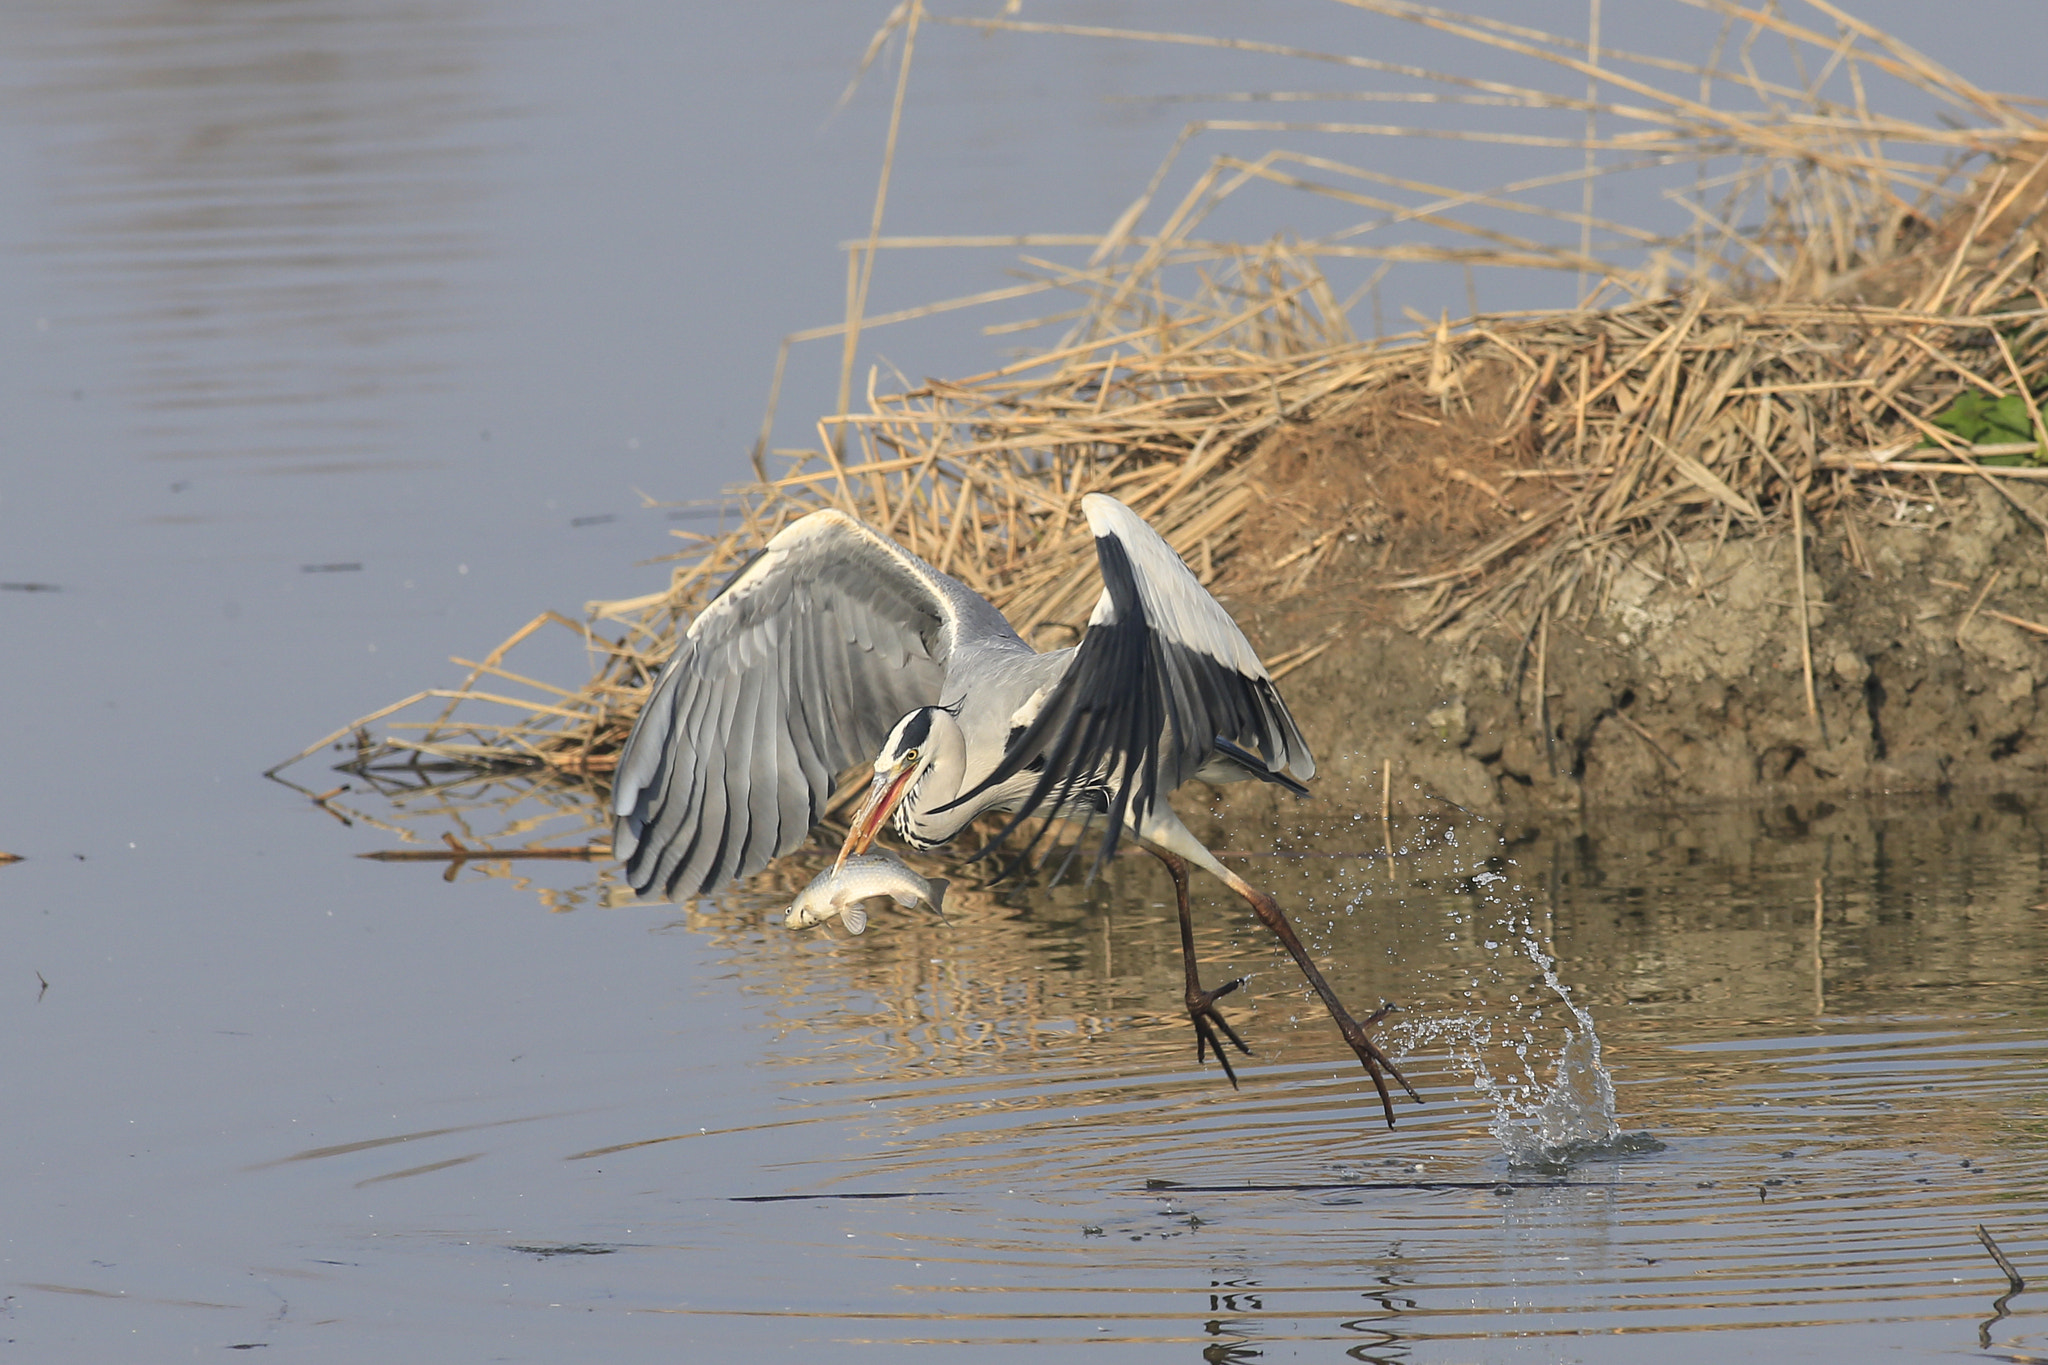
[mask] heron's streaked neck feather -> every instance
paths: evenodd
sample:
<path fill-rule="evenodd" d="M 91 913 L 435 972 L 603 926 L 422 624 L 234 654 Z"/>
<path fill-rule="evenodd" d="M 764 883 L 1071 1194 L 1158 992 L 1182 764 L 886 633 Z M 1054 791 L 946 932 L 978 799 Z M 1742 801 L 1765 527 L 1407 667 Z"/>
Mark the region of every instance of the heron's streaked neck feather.
<path fill-rule="evenodd" d="M 944 708 L 928 712 L 929 730 L 923 742 L 931 754 L 893 815 L 895 827 L 906 842 L 919 849 L 932 849 L 950 840 L 973 818 L 973 811 L 942 810 L 961 790 L 966 778 L 966 748 L 960 726 Z"/>

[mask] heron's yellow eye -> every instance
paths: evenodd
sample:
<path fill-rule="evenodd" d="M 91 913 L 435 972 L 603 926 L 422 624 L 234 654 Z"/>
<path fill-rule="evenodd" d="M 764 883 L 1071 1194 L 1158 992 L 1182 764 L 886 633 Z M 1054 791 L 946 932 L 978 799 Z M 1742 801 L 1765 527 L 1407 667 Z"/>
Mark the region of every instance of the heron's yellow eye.
<path fill-rule="evenodd" d="M 913 748 L 904 754 L 902 761 L 906 763 L 915 763 L 920 758 L 920 750 Z"/>

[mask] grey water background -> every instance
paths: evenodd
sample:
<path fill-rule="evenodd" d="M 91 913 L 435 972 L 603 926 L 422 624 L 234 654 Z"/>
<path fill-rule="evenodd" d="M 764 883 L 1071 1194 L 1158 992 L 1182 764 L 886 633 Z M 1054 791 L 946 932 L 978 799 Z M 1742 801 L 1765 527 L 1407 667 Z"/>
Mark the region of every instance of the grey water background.
<path fill-rule="evenodd" d="M 1679 1359 L 1753 1348 L 1840 1359 L 1971 1350 L 1999 1281 L 1968 1229 L 1986 1219 L 2039 1268 L 2045 1182 L 2039 818 L 2025 802 L 1614 827 L 1596 846 L 1424 842 L 1395 883 L 1366 859 L 1276 863 L 1267 875 L 1338 965 L 1344 991 L 1405 1000 L 1419 1022 L 1495 1018 L 1557 1051 L 1504 923 L 1522 923 L 1600 1020 L 1626 1126 L 1652 1130 L 1665 1150 L 1571 1171 L 1572 1189 L 1518 1189 L 1454 1039 L 1417 1045 L 1426 1107 L 1379 1131 L 1349 1070 L 1263 946 L 1215 913 L 1206 947 L 1260 973 L 1240 1014 L 1261 1054 L 1240 1094 L 1195 1069 L 1173 1002 L 1173 936 L 1147 870 L 964 913 L 958 938 L 891 922 L 852 948 L 764 926 L 767 898 L 550 915 L 512 881 L 357 861 L 379 844 L 256 775 L 347 717 L 439 681 L 536 612 L 658 587 L 669 510 L 743 476 L 778 337 L 839 317 L 846 241 L 866 231 L 893 67 L 832 109 L 884 6 L 823 4 L 22 2 L 0 16 L 0 847 L 27 860 L 0 868 L 0 1343 L 19 1359 L 153 1360 L 246 1347 L 303 1359 L 663 1359 L 694 1348 L 946 1356 L 1099 1341 L 1143 1359 L 1628 1359 L 1641 1329 Z M 1329 84 L 1269 59 L 928 28 L 921 38 L 888 230 L 1091 232 L 1115 219 L 1191 111 L 1132 95 Z M 1983 1 L 1862 11 L 1992 87 L 2036 82 L 2035 7 Z M 1329 5 L 1264 6 L 1256 37 L 1440 58 L 1427 37 Z M 1002 350 L 958 315 L 875 335 L 863 356 L 919 376 L 984 369 Z M 886 254 L 875 309 L 1002 284 L 1000 253 Z M 1197 3 L 1025 9 L 1022 17 L 1229 32 L 1239 7 Z M 832 395 L 835 346 L 796 360 L 777 441 L 796 445 Z M 1176 1195 L 1143 1182 L 1359 1184 L 1392 1174 L 1487 1188 Z M 1423 272 L 1387 302 L 1459 312 L 1463 282 Z M 1994 1340 L 2040 1353 L 2047 1326 L 2026 1295 Z M 1480 281 L 1485 306 L 1553 304 L 1547 286 Z M 901 1193 L 912 1199 L 735 1204 L 734 1196 Z M 1507 883 L 1482 896 L 1471 878 L 1498 857 Z M 1579 5 L 1511 12 L 1572 27 Z"/>

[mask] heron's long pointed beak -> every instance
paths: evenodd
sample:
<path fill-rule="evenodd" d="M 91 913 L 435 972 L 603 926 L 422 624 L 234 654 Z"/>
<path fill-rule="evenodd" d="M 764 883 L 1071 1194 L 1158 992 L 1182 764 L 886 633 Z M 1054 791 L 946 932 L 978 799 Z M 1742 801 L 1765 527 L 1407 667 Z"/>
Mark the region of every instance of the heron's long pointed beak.
<path fill-rule="evenodd" d="M 868 795 L 852 818 L 850 830 L 835 864 L 835 873 L 849 856 L 865 853 L 886 821 L 902 799 L 916 770 L 915 764 L 905 764 L 900 772 L 877 774 Z"/>

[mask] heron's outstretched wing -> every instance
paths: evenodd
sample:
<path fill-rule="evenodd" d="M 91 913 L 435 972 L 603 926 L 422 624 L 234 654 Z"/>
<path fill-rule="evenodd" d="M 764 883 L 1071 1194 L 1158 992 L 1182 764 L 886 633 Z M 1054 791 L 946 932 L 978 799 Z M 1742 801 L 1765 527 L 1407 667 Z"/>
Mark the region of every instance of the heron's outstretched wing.
<path fill-rule="evenodd" d="M 1130 509 L 1107 495 L 1089 494 L 1081 501 L 1095 538 L 1104 587 L 1071 665 L 1027 724 L 1009 741 L 995 769 L 960 802 L 1043 764 L 1039 778 L 1004 831 L 1005 835 L 1034 813 L 1106 801 L 1107 822 L 1096 865 L 1113 853 L 1126 822 L 1140 823 L 1167 794 L 1206 765 L 1219 761 L 1294 788 L 1314 774 L 1314 760 L 1262 663 L 1230 616 L 1192 575 L 1167 543 Z"/>
<path fill-rule="evenodd" d="M 693 621 L 659 678 L 621 756 L 614 788 L 614 851 L 637 892 L 703 894 L 797 846 L 821 817 L 838 773 L 875 753 L 904 713 L 939 700 L 948 657 L 963 638 L 1010 629 L 982 598 L 849 516 L 824 509 L 783 528 Z"/>

